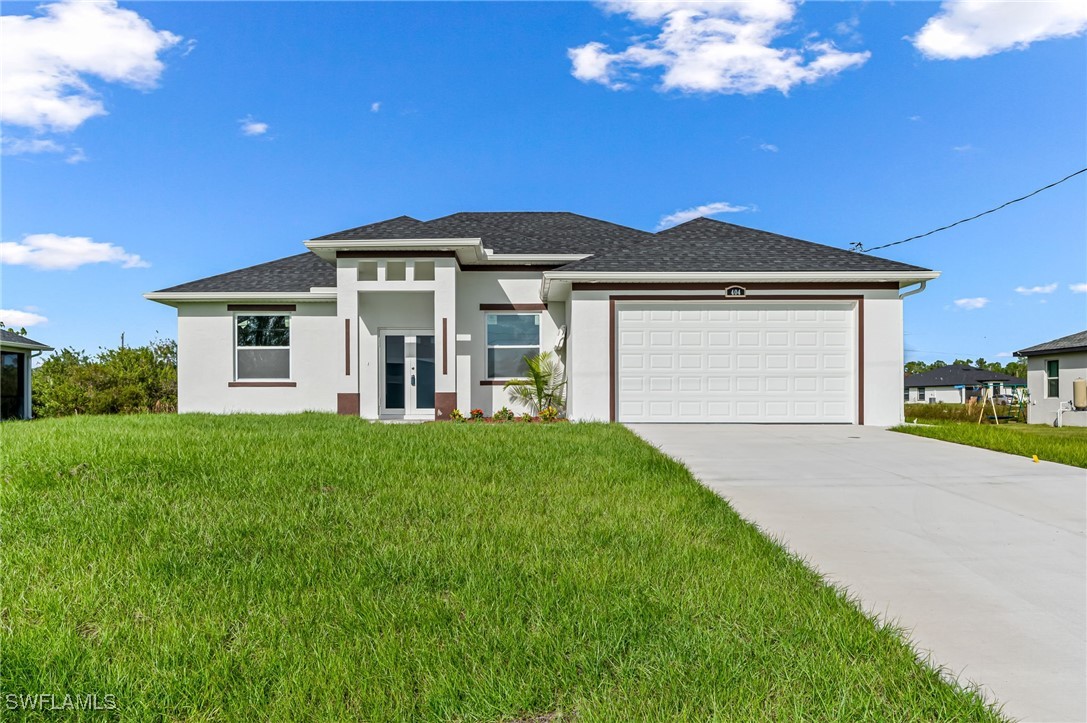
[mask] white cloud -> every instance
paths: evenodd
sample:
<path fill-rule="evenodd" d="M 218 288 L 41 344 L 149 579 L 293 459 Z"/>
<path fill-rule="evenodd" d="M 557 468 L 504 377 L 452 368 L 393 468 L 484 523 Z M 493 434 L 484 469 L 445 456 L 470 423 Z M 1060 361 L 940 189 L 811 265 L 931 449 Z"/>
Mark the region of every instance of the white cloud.
<path fill-rule="evenodd" d="M 994 2 L 990 0 L 960 0 L 953 2 L 945 1 L 936 15 L 930 18 L 916 36 L 909 39 L 926 58 L 933 59 L 977 58 L 1013 49 L 1022 50 L 1034 42 L 1046 39 L 1079 35 L 1087 28 L 1087 4 L 1081 0 L 1058 0 L 1007 2 Z"/>
<path fill-rule="evenodd" d="M 1014 356 L 1015 355 L 1011 352 L 1000 352 L 995 356 L 998 358 L 1010 358 Z"/>
<path fill-rule="evenodd" d="M 89 118 L 107 114 L 106 107 L 88 80 L 93 78 L 146 90 L 154 88 L 164 68 L 159 54 L 180 42 L 181 37 L 167 31 L 156 31 L 149 22 L 134 11 L 119 8 L 115 1 L 86 2 L 64 0 L 40 6 L 41 15 L 5 15 L 0 18 L 0 34 L 4 39 L 0 52 L 0 122 L 36 130 L 72 131 Z"/>
<path fill-rule="evenodd" d="M 661 218 L 657 228 L 659 230 L 683 223 L 704 216 L 711 216 L 726 213 L 732 213 L 756 210 L 754 206 L 739 206 L 724 202 L 715 202 L 677 211 Z"/>
<path fill-rule="evenodd" d="M 83 148 L 75 147 L 70 155 L 65 160 L 66 163 L 74 165 L 88 160 Z"/>
<path fill-rule="evenodd" d="M 7 155 L 16 155 L 46 153 L 57 153 L 66 151 L 64 146 L 51 139 L 41 138 L 13 138 L 4 136 L 2 140 L 2 154 Z"/>
<path fill-rule="evenodd" d="M 21 242 L 0 242 L 0 264 L 26 266 L 41 270 L 72 270 L 84 265 L 98 263 L 118 263 L 124 268 L 147 267 L 151 265 L 137 255 L 126 252 L 124 248 L 105 242 L 95 242 L 89 237 L 61 236 L 54 234 L 32 234 L 24 237 Z"/>
<path fill-rule="evenodd" d="M 372 103 L 370 107 L 371 112 L 376 113 L 380 111 L 382 106 L 382 102 L 378 101 Z"/>
<path fill-rule="evenodd" d="M 952 147 L 952 150 L 956 152 L 963 153 L 974 151 L 975 149 L 971 144 L 967 143 L 962 145 Z"/>
<path fill-rule="evenodd" d="M 33 312 L 29 306 L 23 310 L 11 309 L 0 309 L 0 322 L 8 326 L 16 329 L 21 328 L 28 328 L 48 322 L 48 318 L 42 315 Z"/>
<path fill-rule="evenodd" d="M 247 136 L 260 136 L 265 134 L 269 129 L 269 125 L 263 122 L 257 121 L 250 116 L 239 120 L 240 128 L 242 133 Z"/>
<path fill-rule="evenodd" d="M 636 22 L 656 28 L 654 36 L 634 38 L 626 48 L 613 52 L 601 42 L 594 41 L 568 50 L 573 76 L 584 82 L 596 82 L 612 89 L 623 89 L 639 78 L 639 69 L 661 69 L 659 90 L 693 93 L 729 93 L 752 94 L 774 89 L 786 94 L 796 85 L 814 82 L 867 62 L 870 52 L 843 52 L 830 41 L 809 35 L 793 47 L 772 47 L 772 43 L 790 30 L 797 8 L 796 0 L 749 0 L 734 2 L 663 0 L 604 0 L 605 11 L 624 14 Z"/>
<path fill-rule="evenodd" d="M 974 297 L 972 298 L 964 298 L 954 300 L 955 306 L 961 309 L 968 310 L 973 310 L 982 308 L 988 304 L 990 300 L 985 297 Z"/>
<path fill-rule="evenodd" d="M 762 143 L 757 147 L 761 150 L 775 153 L 779 152 L 779 147 L 774 144 Z"/>
<path fill-rule="evenodd" d="M 1030 287 L 1019 286 L 1014 289 L 1015 292 L 1023 295 L 1048 294 L 1055 292 L 1058 287 L 1058 283 L 1055 282 L 1047 285 L 1041 285 Z"/>
<path fill-rule="evenodd" d="M 918 122 L 922 120 L 922 116 L 918 115 L 912 115 L 908 117 L 908 121 L 909 120 L 913 122 Z"/>
<path fill-rule="evenodd" d="M 1075 293 L 1087 293 L 1087 283 L 1076 283 L 1069 285 L 1069 290 Z"/>

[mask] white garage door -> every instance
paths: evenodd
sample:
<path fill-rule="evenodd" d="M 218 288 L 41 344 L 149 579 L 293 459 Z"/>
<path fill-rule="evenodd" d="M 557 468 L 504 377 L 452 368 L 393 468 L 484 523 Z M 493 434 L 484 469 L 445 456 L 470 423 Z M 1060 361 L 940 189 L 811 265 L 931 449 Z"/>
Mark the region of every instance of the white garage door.
<path fill-rule="evenodd" d="M 798 303 L 794 302 L 668 302 L 617 303 L 617 419 L 626 422 L 774 422 L 853 423 L 856 415 L 855 312 L 853 302 Z"/>

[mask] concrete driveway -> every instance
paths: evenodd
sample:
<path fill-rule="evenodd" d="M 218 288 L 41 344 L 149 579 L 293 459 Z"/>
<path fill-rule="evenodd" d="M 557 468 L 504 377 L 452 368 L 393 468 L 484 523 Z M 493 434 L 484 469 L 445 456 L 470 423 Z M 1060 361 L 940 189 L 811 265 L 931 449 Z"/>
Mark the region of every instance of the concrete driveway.
<path fill-rule="evenodd" d="M 631 430 L 686 465 L 702 482 L 728 500 L 738 513 L 790 547 L 833 581 L 857 595 L 870 612 L 894 619 L 911 631 L 915 646 L 964 680 L 980 684 L 1013 717 L 1033 721 L 1087 722 L 1087 471 L 868 427 L 826 426 L 633 424 Z"/>

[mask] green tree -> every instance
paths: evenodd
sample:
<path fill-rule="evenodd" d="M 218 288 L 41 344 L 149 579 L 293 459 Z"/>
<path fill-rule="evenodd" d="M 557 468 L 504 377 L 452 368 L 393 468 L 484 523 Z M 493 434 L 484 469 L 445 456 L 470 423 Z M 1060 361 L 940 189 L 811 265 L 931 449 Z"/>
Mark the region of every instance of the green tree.
<path fill-rule="evenodd" d="M 510 380 L 504 386 L 512 401 L 525 404 L 538 414 L 542 411 L 550 407 L 561 412 L 565 406 L 565 398 L 564 394 L 566 382 L 564 373 L 558 360 L 548 351 L 533 357 L 525 357 L 527 368 L 527 378 Z"/>

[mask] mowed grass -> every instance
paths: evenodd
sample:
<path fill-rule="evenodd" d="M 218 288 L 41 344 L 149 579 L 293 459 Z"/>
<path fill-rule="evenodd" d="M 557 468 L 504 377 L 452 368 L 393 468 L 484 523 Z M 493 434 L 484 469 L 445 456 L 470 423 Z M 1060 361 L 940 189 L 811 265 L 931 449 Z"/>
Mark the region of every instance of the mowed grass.
<path fill-rule="evenodd" d="M 74 418 L 2 425 L 3 641 L 0 674 L 3 693 L 114 694 L 118 710 L 85 714 L 86 719 L 218 721 L 291 720 L 507 720 L 554 714 L 552 721 L 710 720 L 972 721 L 999 719 L 974 692 L 952 685 L 918 659 L 896 630 L 874 624 L 841 594 L 736 515 L 726 503 L 696 483 L 685 470 L 617 425 L 378 425 L 330 415 L 209 417 L 192 415 Z"/>
<path fill-rule="evenodd" d="M 1087 427 L 1066 427 L 1056 428 L 1046 425 L 1002 424 L 998 425 L 986 424 L 945 422 L 926 426 L 905 425 L 894 428 L 896 431 L 1028 457 L 1036 455 L 1042 460 L 1087 468 Z"/>

